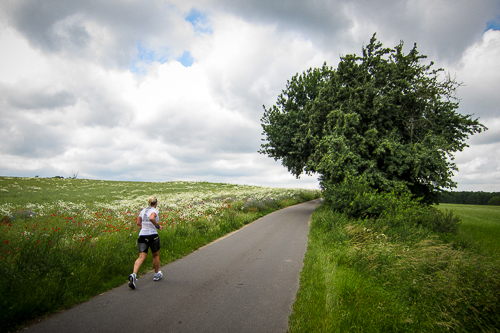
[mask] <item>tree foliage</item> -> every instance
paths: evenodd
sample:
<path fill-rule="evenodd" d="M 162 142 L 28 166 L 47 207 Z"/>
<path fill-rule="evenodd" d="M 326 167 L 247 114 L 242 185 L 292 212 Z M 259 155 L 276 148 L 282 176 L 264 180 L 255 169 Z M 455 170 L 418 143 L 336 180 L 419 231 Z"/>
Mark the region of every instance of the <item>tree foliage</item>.
<path fill-rule="evenodd" d="M 388 192 L 404 188 L 427 203 L 435 202 L 439 190 L 456 187 L 456 183 L 452 180 L 453 172 L 458 170 L 453 160 L 454 153 L 467 147 L 465 140 L 473 134 L 487 129 L 470 115 L 457 114 L 459 103 L 454 91 L 461 85 L 441 69 L 433 69 L 433 61 L 426 65 L 421 61 L 427 57 L 418 53 L 416 43 L 406 55 L 403 51 L 403 42 L 392 48 L 384 48 L 374 34 L 367 46 L 363 47 L 361 57 L 354 54 L 341 57 L 338 68 L 334 69 L 325 64 L 320 68 L 310 69 L 288 81 L 286 87 L 278 97 L 276 104 L 267 109 L 264 105 L 264 114 L 261 120 L 265 139 L 259 152 L 280 161 L 297 178 L 303 173 L 319 173 L 322 189 L 333 191 L 335 187 L 349 179 L 361 178 L 377 191 Z"/>
<path fill-rule="evenodd" d="M 493 205 L 500 206 L 500 196 L 496 196 L 492 198 L 488 201 L 488 205 Z"/>

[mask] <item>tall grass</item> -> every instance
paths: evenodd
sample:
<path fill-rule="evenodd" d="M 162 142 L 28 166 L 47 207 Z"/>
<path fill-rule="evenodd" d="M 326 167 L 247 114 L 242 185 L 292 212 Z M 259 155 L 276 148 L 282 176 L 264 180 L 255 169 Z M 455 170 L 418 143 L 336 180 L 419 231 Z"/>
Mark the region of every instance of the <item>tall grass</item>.
<path fill-rule="evenodd" d="M 432 222 L 437 222 L 437 229 L 452 225 L 453 215 L 436 213 L 433 209 L 417 211 L 413 210 L 397 210 L 392 214 L 383 214 L 377 218 L 351 218 L 323 206 L 312 215 L 309 245 L 300 281 L 300 287 L 289 323 L 289 332 L 498 332 L 500 328 L 500 267 L 497 262 L 466 246 L 467 242 L 460 242 L 460 234 L 440 233 L 433 231 Z M 437 219 L 442 220 L 422 222 L 422 213 L 425 219 Z"/>
<path fill-rule="evenodd" d="M 154 194 L 159 198 L 160 223 L 165 227 L 159 231 L 161 243 L 160 257 L 162 265 L 179 258 L 216 239 L 270 212 L 286 206 L 313 199 L 321 194 L 317 191 L 278 189 L 220 184 L 183 182 L 155 183 L 109 182 L 67 179 L 26 179 L 2 177 L 0 183 L 0 211 L 3 215 L 0 226 L 0 331 L 12 330 L 30 320 L 74 305 L 126 282 L 138 253 L 136 244 L 138 229 L 134 221 L 138 213 L 147 201 L 148 196 Z M 147 261 L 142 265 L 139 275 L 152 269 L 152 257 L 148 256 Z"/>

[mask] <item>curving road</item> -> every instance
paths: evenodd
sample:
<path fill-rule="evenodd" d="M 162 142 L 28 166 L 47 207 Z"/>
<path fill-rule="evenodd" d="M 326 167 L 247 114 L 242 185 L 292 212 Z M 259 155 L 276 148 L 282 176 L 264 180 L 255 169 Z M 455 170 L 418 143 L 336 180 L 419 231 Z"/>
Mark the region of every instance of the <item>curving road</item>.
<path fill-rule="evenodd" d="M 179 260 L 162 267 L 164 275 L 162 280 L 154 282 L 152 273 L 144 274 L 138 280 L 136 290 L 131 290 L 126 284 L 30 327 L 23 332 L 168 332 L 232 332 L 286 332 L 292 304 L 299 286 L 299 275 L 307 245 L 310 216 L 319 203 L 319 199 L 272 213 L 217 241 Z"/>

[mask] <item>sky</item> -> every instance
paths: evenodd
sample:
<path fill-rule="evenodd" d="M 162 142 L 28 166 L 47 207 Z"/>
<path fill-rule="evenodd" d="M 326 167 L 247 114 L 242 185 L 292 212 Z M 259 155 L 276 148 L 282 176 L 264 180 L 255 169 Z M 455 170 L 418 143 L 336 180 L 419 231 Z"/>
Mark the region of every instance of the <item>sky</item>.
<path fill-rule="evenodd" d="M 258 153 L 263 138 L 260 120 L 266 107 L 272 106 L 290 78 L 312 67 L 320 67 L 324 62 L 336 68 L 341 56 L 360 52 L 375 32 L 384 46 L 393 47 L 403 40 L 407 50 L 416 42 L 419 52 L 464 84 L 456 92 L 461 101 L 458 113 L 471 114 L 490 130 L 468 138 L 469 148 L 454 155 L 459 170 L 454 177 L 460 191 L 500 191 L 500 0 L 281 0 L 170 0 L 1 0 L 0 5 L 0 176 L 47 177 L 56 176 L 129 181 L 201 181 L 276 187 L 318 188 L 317 175 L 294 177 L 277 161 Z"/>

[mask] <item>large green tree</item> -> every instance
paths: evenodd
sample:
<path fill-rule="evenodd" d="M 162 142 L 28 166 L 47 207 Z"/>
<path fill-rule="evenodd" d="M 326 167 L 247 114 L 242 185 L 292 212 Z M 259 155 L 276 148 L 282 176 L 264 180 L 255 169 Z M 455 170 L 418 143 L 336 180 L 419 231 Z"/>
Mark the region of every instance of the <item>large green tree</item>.
<path fill-rule="evenodd" d="M 460 84 L 441 69 L 433 69 L 433 62 L 423 63 L 426 56 L 418 54 L 416 44 L 406 55 L 403 50 L 403 42 L 393 48 L 384 48 L 374 34 L 368 45 L 362 48 L 362 56 L 352 55 L 342 56 L 337 69 L 333 69 L 325 64 L 320 68 L 310 69 L 288 81 L 286 87 L 278 97 L 276 104 L 265 110 L 261 120 L 265 139 L 260 152 L 280 161 L 297 178 L 303 173 L 319 173 L 322 188 L 326 190 L 333 188 L 347 179 L 361 178 L 373 188 L 379 191 L 392 191 L 396 188 L 407 188 L 415 197 L 422 197 L 425 203 L 435 202 L 439 190 L 456 187 L 456 183 L 452 180 L 453 172 L 459 170 L 453 161 L 455 152 L 462 151 L 467 145 L 464 141 L 471 135 L 487 129 L 470 115 L 463 115 L 457 112 L 459 102 L 455 93 Z"/>

